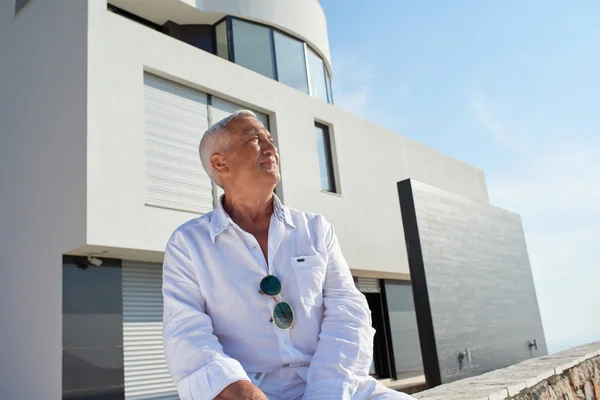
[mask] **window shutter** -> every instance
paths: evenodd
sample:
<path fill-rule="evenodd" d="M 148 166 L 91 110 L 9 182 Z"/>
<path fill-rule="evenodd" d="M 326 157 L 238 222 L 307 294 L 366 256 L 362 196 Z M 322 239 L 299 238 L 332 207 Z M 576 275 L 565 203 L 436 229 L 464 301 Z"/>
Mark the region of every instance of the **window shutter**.
<path fill-rule="evenodd" d="M 363 293 L 381 293 L 380 280 L 375 278 L 355 278 L 355 283 L 357 288 Z"/>
<path fill-rule="evenodd" d="M 212 183 L 202 167 L 198 151 L 198 147 L 202 136 L 208 128 L 208 110 L 206 94 L 150 74 L 146 73 L 144 79 L 145 134 L 146 176 L 146 204 L 202 214 L 213 210 Z"/>
<path fill-rule="evenodd" d="M 148 399 L 179 400 L 175 386 L 170 376 L 167 366 L 163 348 L 162 331 L 162 266 L 158 264 L 124 261 L 122 266 L 123 280 L 123 336 L 125 400 L 144 400 Z"/>

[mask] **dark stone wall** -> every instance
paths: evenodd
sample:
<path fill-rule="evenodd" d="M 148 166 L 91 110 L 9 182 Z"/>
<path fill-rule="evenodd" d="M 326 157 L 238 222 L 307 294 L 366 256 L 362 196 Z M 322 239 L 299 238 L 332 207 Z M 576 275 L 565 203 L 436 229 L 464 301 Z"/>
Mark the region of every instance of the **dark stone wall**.
<path fill-rule="evenodd" d="M 430 375 L 438 368 L 439 381 L 446 383 L 511 365 L 526 359 L 548 354 L 520 216 L 516 214 L 411 180 L 399 182 L 399 191 L 414 289 L 422 345 L 435 349 L 437 360 L 430 354 L 428 358 L 424 357 L 425 369 Z M 459 359 L 459 351 L 470 349 L 471 361 Z M 536 339 L 537 349 L 529 347 L 529 342 Z"/>

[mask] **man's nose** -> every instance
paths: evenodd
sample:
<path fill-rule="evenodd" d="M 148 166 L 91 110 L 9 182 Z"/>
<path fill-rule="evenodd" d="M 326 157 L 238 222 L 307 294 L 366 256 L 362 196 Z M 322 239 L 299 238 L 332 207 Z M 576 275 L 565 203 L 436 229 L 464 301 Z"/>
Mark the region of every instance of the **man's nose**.
<path fill-rule="evenodd" d="M 265 155 L 277 155 L 278 152 L 277 149 L 273 143 L 266 141 L 265 142 L 263 145 L 262 152 Z"/>

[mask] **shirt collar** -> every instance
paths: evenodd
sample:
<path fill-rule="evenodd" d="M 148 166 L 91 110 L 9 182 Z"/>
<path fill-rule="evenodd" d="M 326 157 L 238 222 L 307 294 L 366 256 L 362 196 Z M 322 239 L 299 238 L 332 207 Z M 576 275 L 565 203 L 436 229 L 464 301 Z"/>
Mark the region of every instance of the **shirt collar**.
<path fill-rule="evenodd" d="M 222 203 L 224 195 L 220 195 L 217 208 L 213 211 L 211 219 L 210 236 L 212 242 L 214 243 L 217 236 L 225 230 L 232 221 L 230 217 L 224 209 Z M 273 213 L 278 220 L 285 223 L 291 227 L 295 228 L 289 209 L 281 203 L 280 199 L 274 193 L 273 198 Z"/>
<path fill-rule="evenodd" d="M 280 221 L 284 222 L 291 227 L 295 228 L 289 209 L 284 205 L 281 202 L 277 195 L 273 194 L 273 203 L 274 213 Z"/>

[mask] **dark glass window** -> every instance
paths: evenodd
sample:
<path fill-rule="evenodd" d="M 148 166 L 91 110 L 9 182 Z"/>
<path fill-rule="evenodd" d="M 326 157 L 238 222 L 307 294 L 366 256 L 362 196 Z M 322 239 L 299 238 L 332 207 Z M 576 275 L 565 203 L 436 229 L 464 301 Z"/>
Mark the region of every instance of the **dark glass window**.
<path fill-rule="evenodd" d="M 369 373 L 372 376 L 379 379 L 392 377 L 392 368 L 390 356 L 391 352 L 389 346 L 389 341 L 387 327 L 388 325 L 384 300 L 381 288 L 381 280 L 370 278 L 354 278 L 356 286 L 360 292 L 364 294 L 371 312 L 372 320 L 372 326 L 376 331 L 374 338 L 373 349 L 373 358 Z"/>
<path fill-rule="evenodd" d="M 274 31 L 274 39 L 276 55 L 278 77 L 279 81 L 287 85 L 302 91 L 308 94 L 308 81 L 304 51 L 304 43 L 280 32 Z"/>
<path fill-rule="evenodd" d="M 323 60 L 311 49 L 307 47 L 308 65 L 310 77 L 311 91 L 312 96 L 320 99 L 328 102 L 327 89 L 325 78 L 325 72 Z"/>
<path fill-rule="evenodd" d="M 229 49 L 228 36 L 227 21 L 225 20 L 218 24 L 215 29 L 216 41 L 216 52 L 219 57 L 229 60 Z"/>
<path fill-rule="evenodd" d="M 198 48 L 213 54 L 215 53 L 214 44 L 214 30 L 212 25 L 203 25 L 199 24 L 181 25 L 172 21 L 168 21 L 163 24 L 161 28 L 164 33 L 172 37 Z"/>
<path fill-rule="evenodd" d="M 87 265 L 86 258 L 65 256 L 63 260 L 63 340 L 62 384 L 63 398 L 100 398 L 113 399 L 124 394 L 123 342 L 122 274 L 119 260 L 103 259 L 102 267 Z M 92 397 L 101 394 L 106 397 Z"/>
<path fill-rule="evenodd" d="M 373 352 L 373 359 L 369 374 L 377 378 L 390 378 L 391 376 L 390 372 L 389 357 L 385 327 L 385 318 L 381 294 L 379 293 L 365 293 L 366 298 L 372 315 L 372 326 L 376 331 L 374 339 Z"/>
<path fill-rule="evenodd" d="M 335 179 L 334 166 L 330 134 L 329 129 L 326 125 L 315 123 L 315 129 L 317 142 L 317 146 L 320 170 L 321 184 L 322 189 L 329 192 L 337 193 L 337 187 Z"/>
<path fill-rule="evenodd" d="M 257 72 L 270 78 L 275 79 L 275 73 L 271 32 L 269 28 L 237 19 L 232 19 L 232 25 L 233 41 L 234 59 L 235 63 Z"/>
<path fill-rule="evenodd" d="M 181 40 L 195 47 L 203 50 L 213 54 L 215 53 L 214 44 L 213 29 L 211 25 L 181 25 L 181 33 L 182 37 Z"/>
<path fill-rule="evenodd" d="M 385 290 L 389 315 L 389 320 L 396 373 L 398 379 L 412 376 L 423 375 L 423 368 L 422 359 L 412 288 L 412 283 L 406 282 L 385 280 Z"/>

